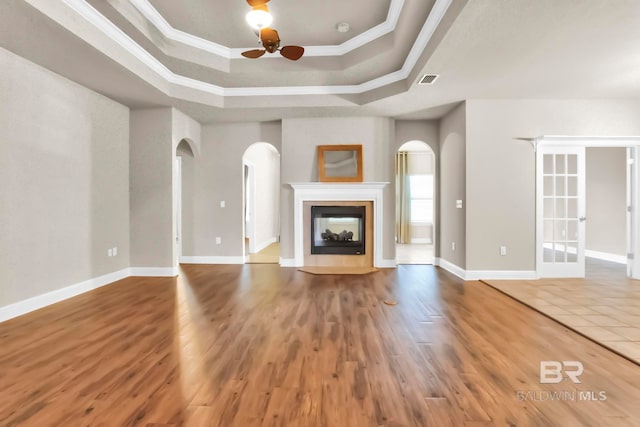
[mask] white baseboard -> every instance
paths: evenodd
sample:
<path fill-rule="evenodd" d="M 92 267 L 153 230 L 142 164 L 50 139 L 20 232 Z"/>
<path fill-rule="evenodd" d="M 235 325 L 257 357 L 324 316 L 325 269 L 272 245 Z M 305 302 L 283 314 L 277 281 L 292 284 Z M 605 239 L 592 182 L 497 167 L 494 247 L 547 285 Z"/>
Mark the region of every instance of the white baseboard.
<path fill-rule="evenodd" d="M 0 322 L 19 316 L 73 297 L 125 278 L 130 275 L 130 269 L 127 268 L 122 270 L 107 274 L 43 294 L 20 301 L 0 308 Z"/>
<path fill-rule="evenodd" d="M 466 273 L 464 269 L 444 259 L 440 258 L 434 258 L 434 265 L 438 265 L 438 266 L 464 280 L 465 280 Z"/>
<path fill-rule="evenodd" d="M 297 267 L 295 262 L 295 258 L 282 258 L 282 256 L 279 260 L 280 266 L 283 267 Z"/>
<path fill-rule="evenodd" d="M 377 268 L 396 268 L 397 264 L 395 259 L 383 259 L 376 265 L 374 266 Z"/>
<path fill-rule="evenodd" d="M 585 256 L 588 257 L 607 261 L 626 265 L 628 261 L 626 256 L 590 250 L 585 250 Z"/>
<path fill-rule="evenodd" d="M 446 260 L 439 258 L 434 258 L 434 265 L 438 266 L 462 279 L 466 281 L 487 280 L 536 280 L 538 277 L 536 271 L 522 270 L 472 270 L 468 271 Z"/>
<path fill-rule="evenodd" d="M 179 273 L 179 267 L 130 267 L 130 276 L 155 277 L 176 277 Z"/>
<path fill-rule="evenodd" d="M 276 237 L 271 237 L 265 241 L 257 243 L 254 249 L 255 249 L 255 253 L 262 251 L 264 249 L 273 243 L 274 243 L 278 242 Z"/>
<path fill-rule="evenodd" d="M 244 256 L 183 256 L 181 259 L 181 263 L 188 264 L 244 264 L 245 260 Z"/>

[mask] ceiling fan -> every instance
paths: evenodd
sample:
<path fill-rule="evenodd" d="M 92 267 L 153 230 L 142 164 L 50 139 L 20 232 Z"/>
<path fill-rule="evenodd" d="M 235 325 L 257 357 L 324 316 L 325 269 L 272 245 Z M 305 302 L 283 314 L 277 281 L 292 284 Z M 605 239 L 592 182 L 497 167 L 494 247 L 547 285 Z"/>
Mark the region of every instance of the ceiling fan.
<path fill-rule="evenodd" d="M 259 39 L 259 43 L 264 49 L 255 49 L 247 51 L 241 53 L 241 55 L 247 58 L 254 59 L 261 57 L 267 52 L 272 53 L 279 51 L 282 56 L 291 60 L 298 60 L 304 53 L 304 48 L 300 46 L 296 46 L 292 45 L 280 47 L 280 39 L 277 31 L 269 26 L 271 24 L 272 18 L 266 4 L 271 0 L 246 0 L 248 4 L 252 7 L 252 11 L 247 14 L 247 21 L 257 32 Z"/>

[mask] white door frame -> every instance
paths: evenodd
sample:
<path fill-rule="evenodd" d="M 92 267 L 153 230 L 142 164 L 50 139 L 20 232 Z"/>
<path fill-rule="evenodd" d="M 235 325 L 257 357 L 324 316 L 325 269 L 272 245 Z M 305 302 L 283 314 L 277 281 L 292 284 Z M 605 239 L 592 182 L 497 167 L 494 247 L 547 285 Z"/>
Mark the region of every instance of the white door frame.
<path fill-rule="evenodd" d="M 633 161 L 633 165 L 627 168 L 628 209 L 627 234 L 628 258 L 628 274 L 630 278 L 640 279 L 640 239 L 636 237 L 640 224 L 640 209 L 638 209 L 640 198 L 640 174 L 636 168 L 640 159 L 640 136 L 597 137 L 581 136 L 542 136 L 532 140 L 538 160 L 538 152 L 540 147 L 612 147 L 628 148 L 630 157 Z M 542 260 L 540 254 L 544 243 L 541 229 L 543 213 L 539 195 L 541 188 L 539 181 L 541 168 L 536 167 L 536 228 L 536 260 L 537 276 L 540 277 Z"/>

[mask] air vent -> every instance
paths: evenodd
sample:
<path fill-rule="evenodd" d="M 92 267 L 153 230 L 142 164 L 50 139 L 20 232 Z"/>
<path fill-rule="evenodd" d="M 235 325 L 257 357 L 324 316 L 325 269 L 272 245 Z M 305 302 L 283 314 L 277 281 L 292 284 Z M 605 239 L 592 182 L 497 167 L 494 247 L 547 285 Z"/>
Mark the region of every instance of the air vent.
<path fill-rule="evenodd" d="M 435 81 L 439 76 L 440 75 L 430 74 L 425 74 L 420 80 L 418 83 L 420 85 L 429 85 L 434 83 Z"/>

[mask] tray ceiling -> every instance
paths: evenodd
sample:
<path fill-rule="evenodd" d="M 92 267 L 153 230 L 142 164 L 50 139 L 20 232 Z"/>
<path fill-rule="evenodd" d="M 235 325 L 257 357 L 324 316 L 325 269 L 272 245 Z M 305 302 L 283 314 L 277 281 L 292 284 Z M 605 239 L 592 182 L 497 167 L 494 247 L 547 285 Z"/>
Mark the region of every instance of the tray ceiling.
<path fill-rule="evenodd" d="M 439 118 L 463 99 L 538 98 L 639 98 L 640 88 L 638 76 L 640 35 L 640 3 L 635 0 L 592 0 L 587 8 L 581 0 L 515 0 L 507 2 L 489 2 L 473 0 L 364 0 L 309 2 L 290 0 L 272 0 L 269 4 L 284 44 L 304 44 L 306 55 L 295 63 L 275 54 L 251 61 L 240 56 L 241 50 L 254 48 L 251 31 L 243 19 L 248 6 L 244 0 L 57 0 L 1 0 L 0 5 L 0 46 L 133 108 L 155 106 L 175 106 L 203 122 L 219 121 L 268 120 L 300 116 L 379 115 L 409 119 Z M 433 85 L 420 87 L 416 84 L 425 72 L 441 75 Z M 349 33 L 337 33 L 334 26 L 344 20 L 353 26 Z"/>

